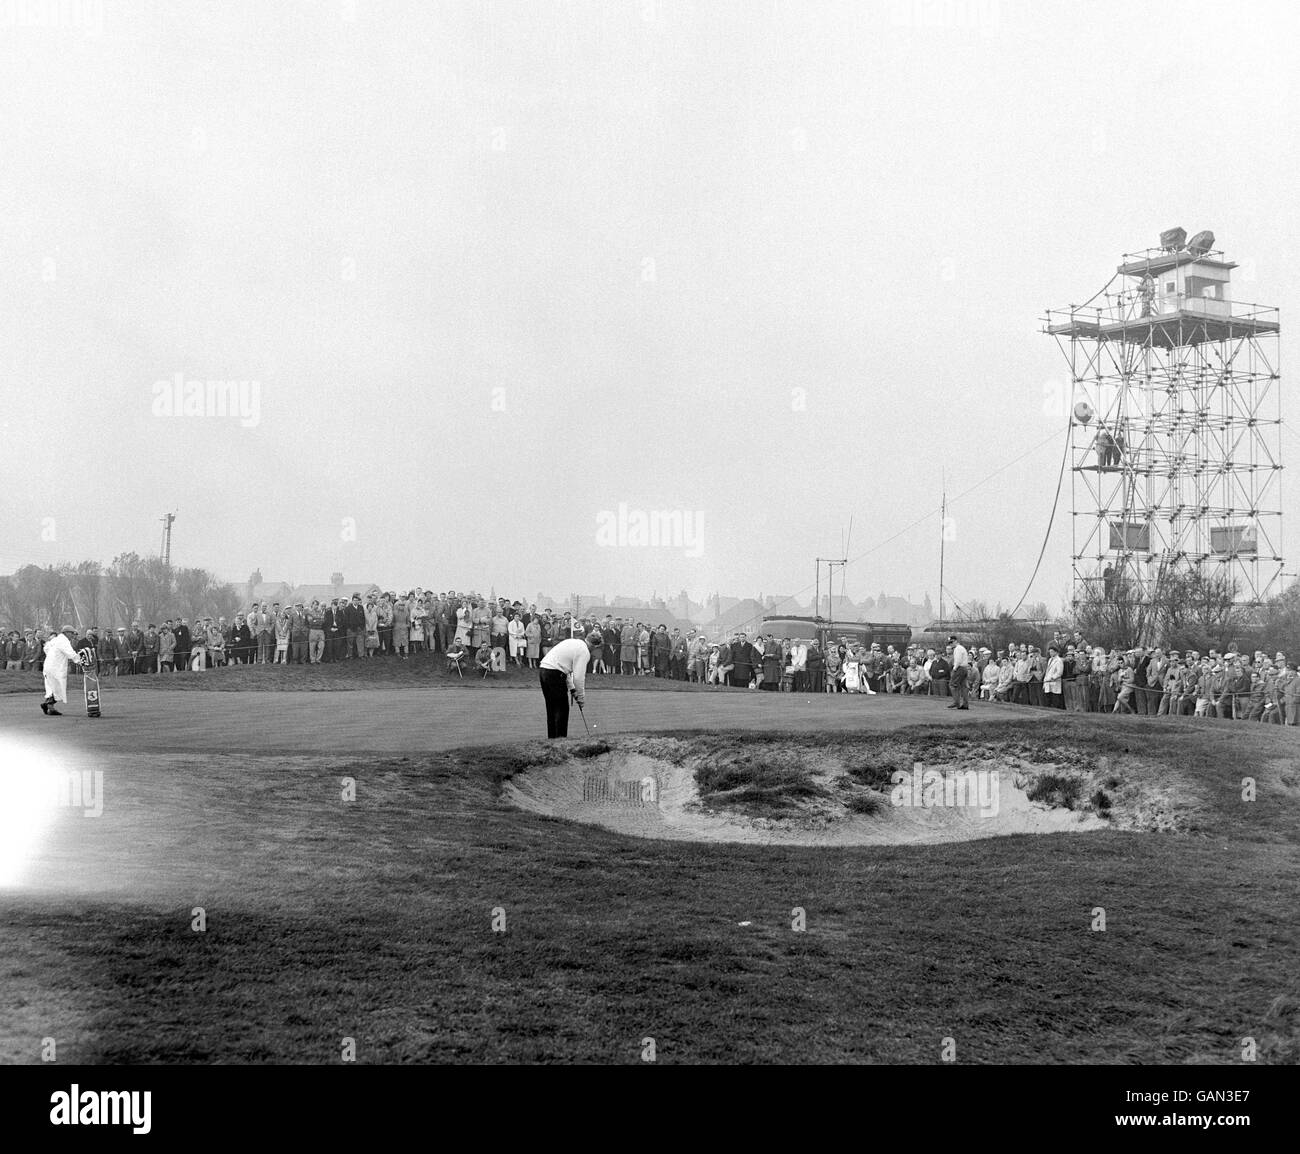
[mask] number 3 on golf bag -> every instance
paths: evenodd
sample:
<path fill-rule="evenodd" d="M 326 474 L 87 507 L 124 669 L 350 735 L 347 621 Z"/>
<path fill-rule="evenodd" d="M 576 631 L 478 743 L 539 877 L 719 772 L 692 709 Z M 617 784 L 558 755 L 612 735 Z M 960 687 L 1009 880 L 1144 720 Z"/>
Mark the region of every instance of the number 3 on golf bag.
<path fill-rule="evenodd" d="M 87 717 L 96 718 L 101 716 L 100 701 L 100 686 L 98 674 L 94 668 L 95 662 L 94 650 L 83 649 L 78 654 L 82 668 Z"/>

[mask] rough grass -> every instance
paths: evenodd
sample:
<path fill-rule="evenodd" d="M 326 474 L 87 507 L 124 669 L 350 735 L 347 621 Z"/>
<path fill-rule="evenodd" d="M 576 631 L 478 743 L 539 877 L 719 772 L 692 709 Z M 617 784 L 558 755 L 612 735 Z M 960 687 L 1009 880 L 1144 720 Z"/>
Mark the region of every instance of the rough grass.
<path fill-rule="evenodd" d="M 830 850 L 645 841 L 520 812 L 499 798 L 502 782 L 532 765 L 559 763 L 570 753 L 544 743 L 407 758 L 126 757 L 111 766 L 115 820 L 60 827 L 62 836 L 98 839 L 51 845 L 49 858 L 86 882 L 67 890 L 0 894 L 0 1059 L 37 1062 L 42 1036 L 60 1038 L 60 1062 L 337 1062 L 342 1037 L 356 1038 L 359 1062 L 640 1062 L 642 1038 L 655 1038 L 658 1062 L 937 1062 L 944 1038 L 955 1038 L 962 1063 L 1238 1063 L 1242 1037 L 1255 1038 L 1261 1064 L 1300 1061 L 1300 928 L 1293 913 L 1300 879 L 1300 798 L 1282 740 L 1238 727 L 1111 731 L 1104 721 L 993 725 L 966 740 L 924 727 L 889 736 L 907 749 L 977 751 L 982 740 L 1077 746 L 1088 763 L 1107 755 L 1118 779 L 1147 766 L 1196 798 L 1197 828 L 1189 834 L 1014 837 L 928 846 Z M 92 882 L 117 868 L 137 871 L 120 896 L 94 896 Z M 698 735 L 719 749 L 744 747 L 745 733 Z M 344 773 L 357 780 L 357 801 L 341 805 L 337 785 Z M 1256 802 L 1242 802 L 1240 780 L 1247 772 L 1259 782 Z M 820 758 L 844 735 L 806 738 Z M 207 908 L 207 931 L 190 930 L 192 905 Z M 1107 910 L 1106 932 L 1091 930 L 1095 906 Z M 806 931 L 792 930 L 794 908 L 806 910 Z M 494 909 L 505 915 L 505 932 L 493 932 Z"/>
<path fill-rule="evenodd" d="M 1117 800 L 1123 809 L 1122 828 L 1184 832 L 1197 829 L 1204 806 L 1197 790 L 1168 788 L 1180 776 L 1174 763 L 1162 755 L 1136 754 L 1133 739 L 1083 746 L 1049 723 L 1028 733 L 1021 727 L 986 726 L 973 733 L 925 730 L 856 735 L 834 734 L 752 735 L 738 747 L 732 735 L 713 733 L 673 740 L 663 749 L 645 751 L 694 768 L 702 804 L 711 809 L 723 808 L 753 816 L 788 817 L 808 813 L 807 802 L 828 799 L 853 814 L 870 815 L 884 808 L 898 772 L 912 773 L 917 768 L 996 769 L 1012 772 L 1030 800 L 1053 807 L 1113 818 Z"/>
<path fill-rule="evenodd" d="M 829 796 L 829 791 L 814 779 L 814 770 L 805 756 L 793 749 L 776 747 L 767 742 L 747 743 L 739 749 L 720 750 L 701 761 L 695 772 L 701 803 L 708 807 L 721 806 L 754 816 L 779 816 L 798 812 L 801 804 L 812 799 Z"/>
<path fill-rule="evenodd" d="M 1025 792 L 1031 801 L 1041 802 L 1054 807 L 1074 810 L 1085 784 L 1079 777 L 1070 774 L 1044 773 L 1036 778 Z"/>

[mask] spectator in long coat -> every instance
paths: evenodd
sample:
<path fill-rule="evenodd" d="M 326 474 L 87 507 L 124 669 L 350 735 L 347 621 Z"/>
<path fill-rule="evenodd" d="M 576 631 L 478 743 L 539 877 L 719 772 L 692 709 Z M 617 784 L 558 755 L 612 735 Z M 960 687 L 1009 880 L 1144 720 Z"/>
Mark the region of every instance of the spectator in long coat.
<path fill-rule="evenodd" d="M 521 665 L 523 660 L 526 647 L 526 628 L 517 613 L 512 612 L 508 621 L 507 630 L 510 648 L 510 658 L 516 666 Z"/>
<path fill-rule="evenodd" d="M 816 641 L 810 641 L 808 646 L 807 661 L 807 683 L 809 692 L 817 692 L 821 689 L 825 674 L 825 658 Z"/>
<path fill-rule="evenodd" d="M 734 687 L 747 687 L 754 676 L 754 669 L 761 659 L 742 631 L 735 635 L 730 647 L 730 663 L 733 669 L 729 675 L 729 684 Z"/>
<path fill-rule="evenodd" d="M 672 644 L 665 625 L 660 625 L 651 638 L 651 652 L 654 674 L 656 678 L 668 678 Z"/>
<path fill-rule="evenodd" d="M 119 656 L 117 642 L 111 629 L 104 629 L 98 647 L 98 652 L 102 674 L 116 676 L 118 672 L 118 660 Z"/>
<path fill-rule="evenodd" d="M 613 673 L 620 673 L 621 632 L 619 624 L 615 622 L 611 615 L 607 615 L 601 627 L 602 641 L 602 659 L 607 671 Z"/>
<path fill-rule="evenodd" d="M 768 635 L 763 644 L 762 655 L 762 676 L 760 688 L 766 691 L 775 691 L 779 690 L 782 671 L 780 645 L 772 635 Z"/>
<path fill-rule="evenodd" d="M 174 671 L 175 642 L 175 634 L 166 622 L 158 634 L 158 668 L 160 672 L 164 669 L 168 671 Z"/>
<path fill-rule="evenodd" d="M 671 640 L 670 667 L 672 678 L 678 680 L 686 680 L 689 655 L 689 645 L 686 637 L 682 636 L 680 630 L 674 629 Z"/>
<path fill-rule="evenodd" d="M 405 598 L 399 598 L 393 606 L 392 633 L 394 650 L 405 659 L 409 645 L 410 610 Z M 481 639 L 486 642 L 486 635 Z"/>
<path fill-rule="evenodd" d="M 630 621 L 623 626 L 620 637 L 620 658 L 623 674 L 630 675 L 636 673 L 637 659 L 638 631 L 634 624 Z"/>
<path fill-rule="evenodd" d="M 174 663 L 176 671 L 188 670 L 192 643 L 192 637 L 187 618 L 182 618 L 180 624 L 175 627 L 175 640 Z"/>

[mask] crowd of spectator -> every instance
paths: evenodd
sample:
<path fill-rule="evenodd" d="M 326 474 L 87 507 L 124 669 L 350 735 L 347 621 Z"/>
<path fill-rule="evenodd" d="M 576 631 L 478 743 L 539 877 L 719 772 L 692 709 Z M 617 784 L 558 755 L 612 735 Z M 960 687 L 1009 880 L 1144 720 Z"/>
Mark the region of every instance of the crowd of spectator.
<path fill-rule="evenodd" d="M 538 608 L 533 602 L 418 589 L 400 593 L 389 592 L 296 603 L 255 603 L 232 619 L 203 617 L 86 631 L 102 675 L 197 671 L 238 664 L 317 664 L 427 653 L 489 673 L 536 666 L 559 639 L 598 633 L 603 643 L 594 653 L 590 672 L 596 676 L 642 676 L 769 691 L 952 696 L 955 686 L 979 700 L 1093 712 L 1209 717 L 1300 725 L 1300 675 L 1283 654 L 1137 649 L 1122 651 L 1090 646 L 1080 634 L 1055 636 L 1051 645 L 1013 644 L 998 649 L 960 644 L 884 646 L 843 639 L 823 647 L 813 641 L 738 630 L 725 640 L 711 640 L 702 629 L 656 626 L 631 618 L 594 618 Z M 10 630 L 4 644 L 5 669 L 40 669 L 49 629 Z M 954 660 L 966 671 L 954 678 Z"/>

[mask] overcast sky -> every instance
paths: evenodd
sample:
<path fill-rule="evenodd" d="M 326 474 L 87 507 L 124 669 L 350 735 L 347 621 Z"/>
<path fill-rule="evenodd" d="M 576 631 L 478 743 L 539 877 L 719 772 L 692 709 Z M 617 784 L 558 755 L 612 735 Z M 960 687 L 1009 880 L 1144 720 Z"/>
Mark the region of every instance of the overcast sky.
<path fill-rule="evenodd" d="M 946 582 L 953 596 L 1016 603 L 1046 530 L 1066 426 L 1043 397 L 1066 363 L 1040 326 L 1042 310 L 1087 299 L 1110 278 L 1121 254 L 1156 244 L 1162 228 L 1213 229 L 1236 270 L 1233 296 L 1290 308 L 1298 286 L 1295 50 L 1300 10 L 1289 4 L 673 2 L 669 0 L 292 3 L 0 2 L 0 356 L 4 371 L 0 568 L 159 550 L 162 513 L 175 510 L 173 563 L 205 566 L 230 579 L 360 580 L 511 593 L 794 593 L 812 585 L 815 555 L 837 555 L 852 517 L 848 594 L 937 595 L 941 471 L 952 498 L 1016 461 L 952 506 Z M 689 513 L 697 539 L 657 548 L 604 543 L 597 528 L 620 507 Z M 166 414 L 177 379 L 250 382 L 245 416 Z M 1033 599 L 1059 607 L 1069 588 L 1069 481 Z M 1281 363 L 1298 363 L 1287 334 Z"/>

